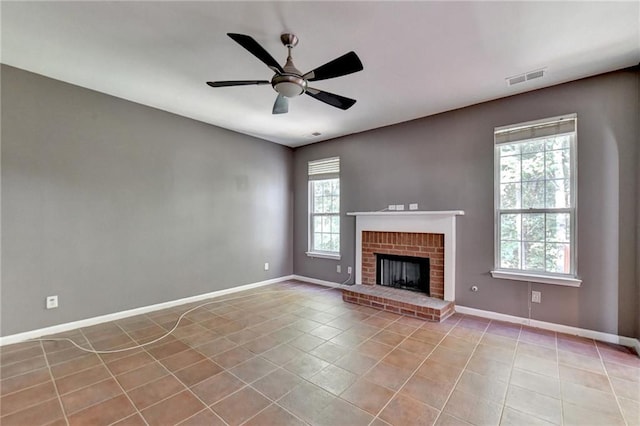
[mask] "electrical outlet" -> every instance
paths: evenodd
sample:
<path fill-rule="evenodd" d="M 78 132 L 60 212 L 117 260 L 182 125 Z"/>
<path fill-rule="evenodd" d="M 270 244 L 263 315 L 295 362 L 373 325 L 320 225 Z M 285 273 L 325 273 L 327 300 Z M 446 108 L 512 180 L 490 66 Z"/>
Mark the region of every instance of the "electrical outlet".
<path fill-rule="evenodd" d="M 269 270 L 269 266 L 270 266 L 268 262 L 265 262 L 264 265 L 264 270 L 267 271 Z"/>
<path fill-rule="evenodd" d="M 396 205 L 388 205 L 388 210 L 391 211 L 395 211 L 396 209 Z"/>
<path fill-rule="evenodd" d="M 336 267 L 336 271 L 337 273 L 341 273 L 341 265 L 338 264 Z"/>
<path fill-rule="evenodd" d="M 410 204 L 409 205 L 409 210 L 418 210 L 418 203 L 412 203 Z"/>
<path fill-rule="evenodd" d="M 531 294 L 531 301 L 534 303 L 541 303 L 541 292 L 539 291 L 532 291 Z"/>
<path fill-rule="evenodd" d="M 352 268 L 350 265 L 347 269 L 347 273 L 350 274 L 352 273 Z"/>
<path fill-rule="evenodd" d="M 53 309 L 58 307 L 58 296 L 56 295 L 52 296 L 47 296 L 46 299 L 46 309 Z"/>
<path fill-rule="evenodd" d="M 405 206 L 403 205 L 405 204 L 399 204 L 401 205 L 396 205 L 396 210 L 399 211 L 403 211 Z"/>

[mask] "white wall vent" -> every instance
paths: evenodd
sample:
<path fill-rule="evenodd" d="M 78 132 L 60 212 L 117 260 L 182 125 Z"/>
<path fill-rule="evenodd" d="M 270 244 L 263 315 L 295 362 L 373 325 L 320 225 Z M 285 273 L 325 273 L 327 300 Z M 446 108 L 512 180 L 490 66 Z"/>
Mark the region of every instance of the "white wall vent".
<path fill-rule="evenodd" d="M 506 79 L 507 85 L 511 86 L 531 80 L 543 77 L 546 69 L 541 69 L 510 77 Z"/>

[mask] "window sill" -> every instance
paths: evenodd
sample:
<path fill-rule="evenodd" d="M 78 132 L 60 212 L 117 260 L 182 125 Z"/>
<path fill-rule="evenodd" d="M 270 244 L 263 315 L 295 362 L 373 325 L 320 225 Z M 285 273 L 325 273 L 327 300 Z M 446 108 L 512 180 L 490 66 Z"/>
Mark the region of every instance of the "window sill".
<path fill-rule="evenodd" d="M 313 258 L 322 258 L 327 259 L 340 260 L 342 255 L 338 254 L 334 254 L 318 252 L 306 252 L 306 256 Z"/>
<path fill-rule="evenodd" d="M 564 286 L 575 287 L 581 287 L 582 280 L 576 278 L 541 275 L 504 271 L 491 270 L 490 272 L 493 278 L 505 279 L 531 282 Z"/>

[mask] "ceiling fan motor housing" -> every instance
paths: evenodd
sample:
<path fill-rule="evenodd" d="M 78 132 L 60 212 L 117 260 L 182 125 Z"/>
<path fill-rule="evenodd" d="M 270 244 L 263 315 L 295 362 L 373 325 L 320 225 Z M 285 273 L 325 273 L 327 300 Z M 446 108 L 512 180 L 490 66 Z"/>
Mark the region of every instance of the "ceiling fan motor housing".
<path fill-rule="evenodd" d="M 296 68 L 292 61 L 291 52 L 292 47 L 296 45 L 298 41 L 296 36 L 291 34 L 284 34 L 280 37 L 284 45 L 285 44 L 289 51 L 286 63 L 283 68 L 284 73 L 274 75 L 271 82 L 273 88 L 281 95 L 289 98 L 298 96 L 304 93 L 307 88 L 307 81 L 302 77 L 302 73 Z"/>

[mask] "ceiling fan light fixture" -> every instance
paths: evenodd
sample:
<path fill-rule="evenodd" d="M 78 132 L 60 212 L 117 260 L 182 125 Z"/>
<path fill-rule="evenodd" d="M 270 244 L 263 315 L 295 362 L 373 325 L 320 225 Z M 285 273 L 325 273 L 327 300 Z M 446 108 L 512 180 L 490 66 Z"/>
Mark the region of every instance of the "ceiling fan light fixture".
<path fill-rule="evenodd" d="M 307 84 L 305 80 L 298 76 L 294 75 L 275 75 L 272 81 L 272 85 L 275 90 L 281 95 L 289 98 L 298 96 L 302 94 L 306 91 Z"/>

